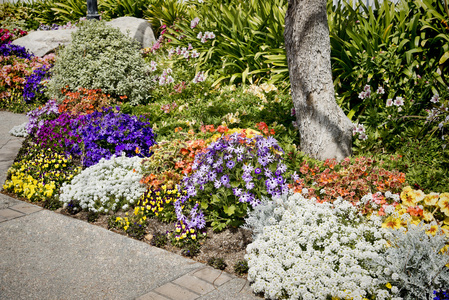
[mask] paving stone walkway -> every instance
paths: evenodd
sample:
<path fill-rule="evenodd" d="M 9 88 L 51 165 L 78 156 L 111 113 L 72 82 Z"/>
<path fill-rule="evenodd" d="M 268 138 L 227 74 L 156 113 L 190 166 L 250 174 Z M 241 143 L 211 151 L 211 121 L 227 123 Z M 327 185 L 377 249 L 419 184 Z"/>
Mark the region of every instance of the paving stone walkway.
<path fill-rule="evenodd" d="M 127 299 L 150 300 L 237 299 L 248 300 L 261 298 L 254 295 L 246 280 L 183 257 L 112 232 L 100 227 L 44 209 L 40 207 L 10 197 L 0 193 L 0 299 Z M 4 112 L 0 112 L 0 184 L 4 184 L 7 170 L 12 163 L 24 139 L 11 137 L 8 132 L 13 126 L 22 124 L 26 120 L 26 116 Z"/>

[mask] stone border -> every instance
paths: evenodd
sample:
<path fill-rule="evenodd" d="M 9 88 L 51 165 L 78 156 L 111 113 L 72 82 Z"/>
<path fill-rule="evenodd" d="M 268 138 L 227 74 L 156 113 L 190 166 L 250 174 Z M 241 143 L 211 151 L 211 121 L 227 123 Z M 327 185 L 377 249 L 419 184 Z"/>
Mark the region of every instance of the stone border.
<path fill-rule="evenodd" d="M 137 300 L 193 300 L 205 295 L 213 291 L 224 284 L 230 281 L 233 277 L 231 274 L 206 266 L 205 267 L 201 267 L 179 278 L 154 289 L 148 293 L 136 299 Z"/>
<path fill-rule="evenodd" d="M 0 223 L 8 221 L 17 218 L 21 217 L 43 210 L 41 207 L 24 202 L 23 202 L 4 209 L 0 209 Z"/>

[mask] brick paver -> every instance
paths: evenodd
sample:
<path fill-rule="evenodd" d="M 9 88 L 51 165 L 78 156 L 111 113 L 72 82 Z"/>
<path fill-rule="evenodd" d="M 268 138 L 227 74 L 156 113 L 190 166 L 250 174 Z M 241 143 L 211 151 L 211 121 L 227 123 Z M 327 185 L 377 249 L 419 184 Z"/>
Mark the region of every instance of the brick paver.
<path fill-rule="evenodd" d="M 232 279 L 228 274 L 222 271 L 217 270 L 210 267 L 205 267 L 193 273 L 193 275 L 210 283 L 214 285 L 215 286 L 220 286 Z"/>
<path fill-rule="evenodd" d="M 22 203 L 20 204 L 19 204 L 9 207 L 10 209 L 26 214 L 30 214 L 34 212 L 42 210 L 42 208 L 38 206 L 26 203 Z"/>
<path fill-rule="evenodd" d="M 136 299 L 137 300 L 172 300 L 163 296 L 153 292 L 150 292 Z"/>
<path fill-rule="evenodd" d="M 0 210 L 0 222 L 1 222 L 9 220 L 20 217 L 26 215 L 22 213 L 8 208 L 6 209 L 4 209 Z"/>
<path fill-rule="evenodd" d="M 188 274 L 187 274 L 173 281 L 174 283 L 187 288 L 193 291 L 198 294 L 203 295 L 210 292 L 214 290 L 214 286 L 211 284 L 203 280 Z"/>
<path fill-rule="evenodd" d="M 200 296 L 199 295 L 188 290 L 187 289 L 177 285 L 170 282 L 168 283 L 153 290 L 156 292 L 173 300 L 192 300 L 196 299 Z"/>

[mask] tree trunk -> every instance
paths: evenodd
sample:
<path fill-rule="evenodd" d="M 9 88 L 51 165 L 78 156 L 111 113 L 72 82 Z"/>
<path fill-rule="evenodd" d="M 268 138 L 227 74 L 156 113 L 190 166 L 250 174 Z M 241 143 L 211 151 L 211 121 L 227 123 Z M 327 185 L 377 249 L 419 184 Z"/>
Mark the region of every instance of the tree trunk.
<path fill-rule="evenodd" d="M 321 160 L 332 158 L 340 160 L 352 154 L 352 123 L 345 115 L 340 107 L 336 104 L 332 77 L 330 55 L 330 41 L 326 7 L 326 0 L 288 0 L 288 8 L 285 19 L 285 30 L 284 34 L 293 102 L 300 134 L 300 146 L 302 151 L 314 158 Z"/>

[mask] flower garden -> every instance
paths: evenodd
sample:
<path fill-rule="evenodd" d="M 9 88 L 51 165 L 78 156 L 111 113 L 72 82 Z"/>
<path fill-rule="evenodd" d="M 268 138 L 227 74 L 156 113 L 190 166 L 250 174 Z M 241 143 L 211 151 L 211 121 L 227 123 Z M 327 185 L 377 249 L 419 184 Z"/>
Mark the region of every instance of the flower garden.
<path fill-rule="evenodd" d="M 449 151 L 447 146 L 449 117 L 449 13 L 446 0 L 399 1 L 396 5 L 387 1 L 368 7 L 360 1 L 355 9 L 346 1 L 328 5 L 332 67 L 337 102 L 354 124 L 353 156 L 341 160 L 317 161 L 301 152 L 290 88 L 282 33 L 287 2 L 282 0 L 258 1 L 170 1 L 139 0 L 132 5 L 111 0 L 98 1 L 103 20 L 128 15 L 149 19 L 158 38 L 151 48 L 141 49 L 134 41 L 100 21 L 82 20 L 86 10 L 84 1 L 49 0 L 30 3 L 1 4 L 0 25 L 0 109 L 27 114 L 30 122 L 11 129 L 11 134 L 26 137 L 22 147 L 9 173 L 2 192 L 74 216 L 85 213 L 89 221 L 106 217 L 109 229 L 140 239 L 149 233 L 150 222 L 156 220 L 170 229 L 153 235 L 152 245 L 171 245 L 193 258 L 212 234 L 242 227 L 252 233 L 244 259 L 232 262 L 236 274 L 247 276 L 253 290 L 269 299 L 449 299 Z M 56 53 L 40 57 L 11 42 L 33 30 L 52 30 L 77 27 L 72 44 L 57 49 Z M 222 259 L 210 259 L 210 265 L 224 269 Z"/>

